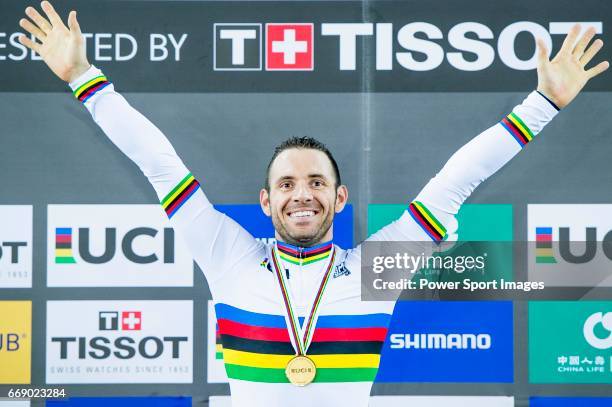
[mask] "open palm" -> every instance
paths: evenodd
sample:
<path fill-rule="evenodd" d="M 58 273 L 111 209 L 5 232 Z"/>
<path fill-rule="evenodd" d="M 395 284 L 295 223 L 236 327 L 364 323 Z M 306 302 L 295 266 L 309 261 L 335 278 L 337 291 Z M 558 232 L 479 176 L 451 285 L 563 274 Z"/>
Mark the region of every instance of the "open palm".
<path fill-rule="evenodd" d="M 24 18 L 19 21 L 20 26 L 30 33 L 40 42 L 36 42 L 25 36 L 19 36 L 19 42 L 38 53 L 51 70 L 62 80 L 70 82 L 88 69 L 89 65 L 86 57 L 85 42 L 76 18 L 76 11 L 71 11 L 68 18 L 68 27 L 65 26 L 60 17 L 48 1 L 42 1 L 42 8 L 48 18 L 44 18 L 37 10 L 32 7 L 26 8 L 26 14 L 32 21 Z"/>
<path fill-rule="evenodd" d="M 542 39 L 538 39 L 538 64 L 537 68 L 538 78 L 538 90 L 552 100 L 559 108 L 563 108 L 571 102 L 590 79 L 605 71 L 610 66 L 608 61 L 602 62 L 587 70 L 586 66 L 603 46 L 603 41 L 599 38 L 588 47 L 596 32 L 591 26 L 576 43 L 580 30 L 580 24 L 575 24 L 566 37 L 560 50 L 553 59 L 549 61 L 547 49 Z"/>

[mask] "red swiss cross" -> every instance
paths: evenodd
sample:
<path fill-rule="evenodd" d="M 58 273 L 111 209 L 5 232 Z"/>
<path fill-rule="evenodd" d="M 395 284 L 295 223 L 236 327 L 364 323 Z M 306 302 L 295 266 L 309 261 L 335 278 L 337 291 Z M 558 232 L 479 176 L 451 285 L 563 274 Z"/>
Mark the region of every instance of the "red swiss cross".
<path fill-rule="evenodd" d="M 266 24 L 266 70 L 313 70 L 313 23 L 288 23 L 284 24 L 276 23 Z"/>
<path fill-rule="evenodd" d="M 141 330 L 141 311 L 123 311 L 121 321 L 122 326 L 122 330 Z"/>

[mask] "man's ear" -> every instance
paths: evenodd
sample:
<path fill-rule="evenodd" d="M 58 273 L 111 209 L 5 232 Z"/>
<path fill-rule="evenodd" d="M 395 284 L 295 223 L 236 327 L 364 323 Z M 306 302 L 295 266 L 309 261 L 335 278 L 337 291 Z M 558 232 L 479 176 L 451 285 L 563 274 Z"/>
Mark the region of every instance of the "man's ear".
<path fill-rule="evenodd" d="M 264 188 L 263 187 L 260 191 L 260 205 L 262 209 L 262 210 L 269 218 L 271 215 L 270 202 L 269 195 L 268 191 Z"/>
<path fill-rule="evenodd" d="M 335 206 L 335 211 L 336 213 L 340 213 L 344 208 L 347 202 L 348 198 L 348 190 L 346 186 L 344 185 L 340 185 L 337 189 L 336 194 L 337 194 Z"/>

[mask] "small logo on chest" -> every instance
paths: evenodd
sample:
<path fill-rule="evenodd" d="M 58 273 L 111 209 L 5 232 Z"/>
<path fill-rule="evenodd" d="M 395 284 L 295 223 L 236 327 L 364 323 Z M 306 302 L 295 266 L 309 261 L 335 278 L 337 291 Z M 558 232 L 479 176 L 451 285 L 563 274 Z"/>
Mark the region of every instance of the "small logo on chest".
<path fill-rule="evenodd" d="M 347 276 L 351 274 L 350 270 L 346 267 L 344 262 L 340 263 L 341 264 L 336 265 L 332 278 L 335 278 L 343 276 Z"/>
<path fill-rule="evenodd" d="M 272 268 L 271 264 L 268 258 L 265 258 L 260 264 L 261 267 L 265 269 L 266 269 L 271 272 L 273 271 Z"/>

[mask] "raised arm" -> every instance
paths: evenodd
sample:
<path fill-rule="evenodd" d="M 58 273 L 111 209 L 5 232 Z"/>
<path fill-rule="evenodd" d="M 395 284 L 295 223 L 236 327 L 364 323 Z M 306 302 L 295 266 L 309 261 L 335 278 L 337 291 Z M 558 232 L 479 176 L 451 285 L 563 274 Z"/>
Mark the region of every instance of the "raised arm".
<path fill-rule="evenodd" d="M 573 100 L 590 79 L 608 69 L 610 62 L 604 61 L 589 69 L 585 67 L 603 46 L 603 41 L 598 39 L 588 46 L 595 34 L 595 30 L 591 28 L 584 33 L 578 41 L 580 27 L 577 23 L 568 33 L 560 50 L 551 61 L 543 41 L 538 39 L 538 87 L 519 105 L 500 121 L 474 138 L 455 153 L 437 175 L 431 179 L 399 219 L 372 236 L 371 240 L 429 241 L 456 240 L 457 223 L 455 217 L 463 203 L 480 184 L 506 164 L 552 120 L 558 112 Z"/>
<path fill-rule="evenodd" d="M 42 8 L 48 18 L 43 17 L 32 7 L 26 8 L 26 13 L 31 20 L 21 19 L 19 25 L 35 36 L 40 43 L 32 41 L 23 35 L 19 39 L 21 43 L 39 54 L 52 71 L 61 79 L 68 82 L 76 98 L 83 103 L 94 119 L 111 141 L 138 166 L 153 186 L 164 210 L 175 228 L 189 247 L 197 263 L 202 267 L 210 283 L 223 276 L 223 272 L 232 266 L 231 261 L 236 260 L 236 253 L 245 254 L 258 247 L 257 241 L 234 221 L 215 210 L 204 194 L 198 182 L 183 163 L 163 133 L 145 117 L 131 106 L 122 95 L 116 92 L 113 85 L 101 71 L 87 62 L 84 40 L 74 11 L 70 11 L 67 28 L 49 2 L 43 1 Z"/>

